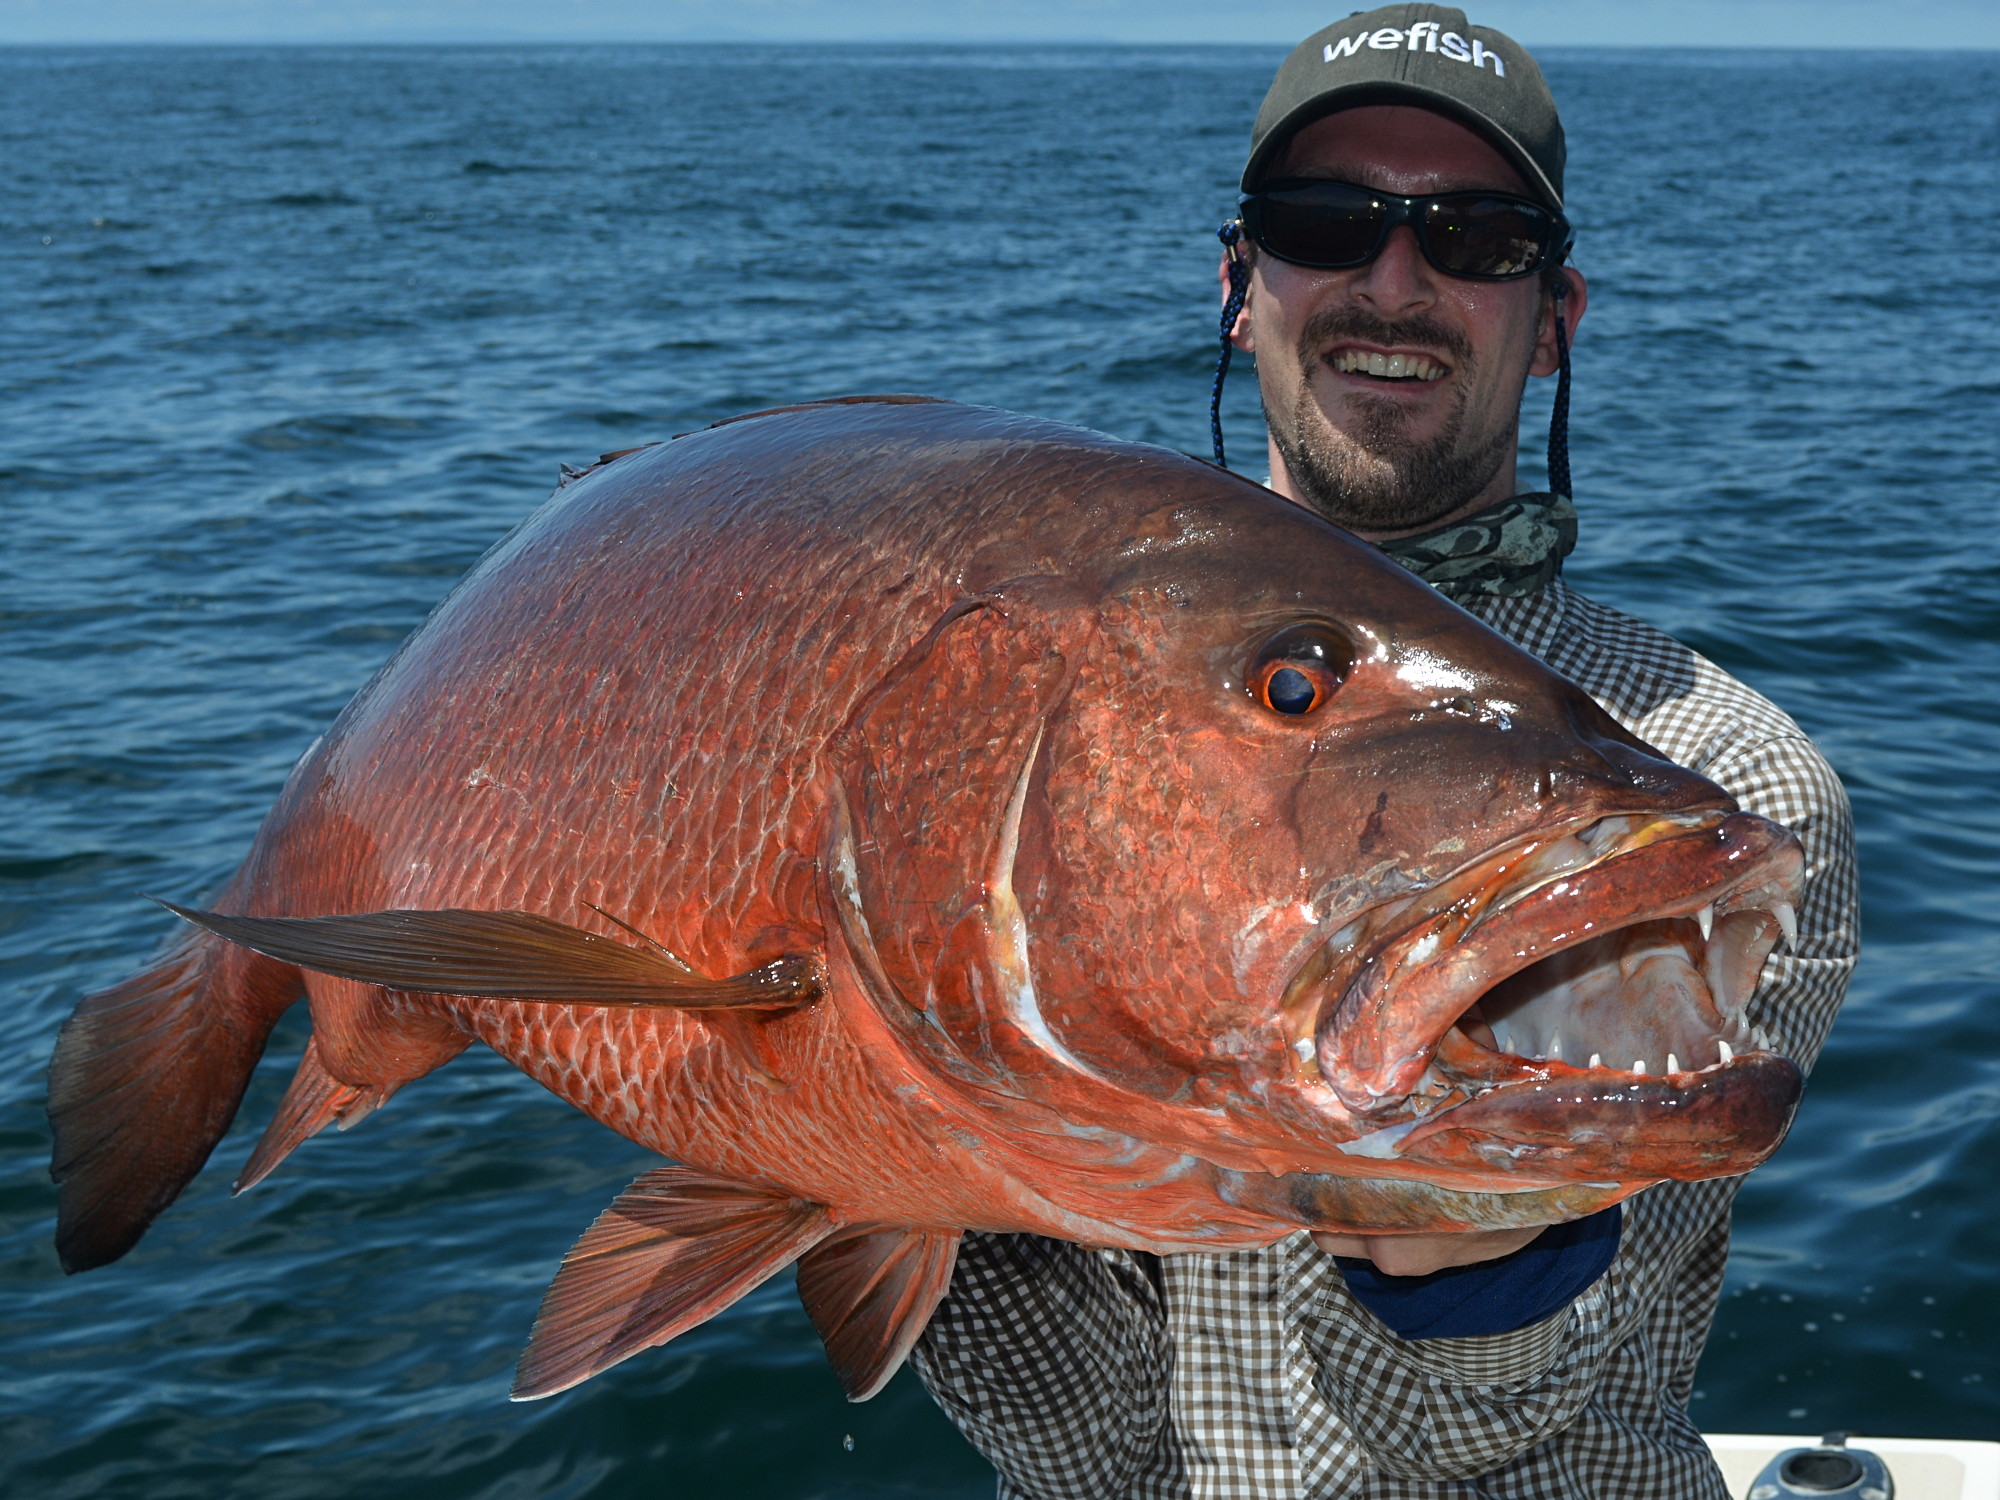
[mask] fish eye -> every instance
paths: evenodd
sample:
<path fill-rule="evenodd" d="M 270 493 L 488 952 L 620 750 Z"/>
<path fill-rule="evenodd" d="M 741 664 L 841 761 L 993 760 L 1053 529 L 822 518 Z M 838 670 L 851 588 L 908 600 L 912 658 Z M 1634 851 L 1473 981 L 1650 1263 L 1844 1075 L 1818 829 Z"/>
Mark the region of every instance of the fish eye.
<path fill-rule="evenodd" d="M 1261 706 L 1289 718 L 1309 715 L 1324 705 L 1344 680 L 1352 666 L 1353 650 L 1346 637 L 1332 626 L 1319 622 L 1307 622 L 1287 627 L 1269 639 L 1257 653 L 1247 679 L 1248 692 Z"/>

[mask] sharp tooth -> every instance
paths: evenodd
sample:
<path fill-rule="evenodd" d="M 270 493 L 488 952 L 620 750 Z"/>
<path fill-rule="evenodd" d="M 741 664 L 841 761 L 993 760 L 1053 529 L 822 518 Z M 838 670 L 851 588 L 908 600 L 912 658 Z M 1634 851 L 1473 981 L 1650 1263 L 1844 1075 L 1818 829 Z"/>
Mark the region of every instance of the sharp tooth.
<path fill-rule="evenodd" d="M 1718 1039 L 1719 1061 L 1723 1064 L 1728 1064 L 1733 1060 L 1734 1050 L 1727 1040 Z"/>
<path fill-rule="evenodd" d="M 1635 1076 L 1646 1076 L 1648 1067 L 1646 1059 L 1635 1059 L 1632 1066 L 1631 1071 Z"/>
<path fill-rule="evenodd" d="M 1593 1052 L 1589 1057 L 1588 1066 L 1591 1069 L 1597 1069 L 1602 1067 L 1602 1059 L 1600 1053 Z"/>
<path fill-rule="evenodd" d="M 1562 1054 L 1562 1040 L 1559 1031 L 1553 1035 L 1547 1055 L 1549 1059 L 1560 1061 Z"/>
<path fill-rule="evenodd" d="M 1777 920 L 1783 934 L 1787 946 L 1796 949 L 1798 929 L 1796 913 L 1791 903 L 1779 902 L 1773 904 L 1770 909 Z"/>
<path fill-rule="evenodd" d="M 1666 1073 L 1671 1074 L 1680 1072 L 1680 1065 L 1676 1054 L 1669 1052 L 1666 1059 Z"/>
<path fill-rule="evenodd" d="M 1314 1055 L 1315 1048 L 1312 1040 L 1308 1038 L 1301 1038 L 1294 1043 L 1294 1049 L 1300 1060 L 1311 1060 Z"/>
<path fill-rule="evenodd" d="M 1513 1050 L 1507 1029 L 1503 1026 L 1493 1028 L 1497 1047 L 1502 1053 L 1511 1053 Z"/>
<path fill-rule="evenodd" d="M 1700 910 L 1696 917 L 1703 938 L 1705 942 L 1711 937 L 1715 914 L 1715 906 L 1711 903 Z"/>

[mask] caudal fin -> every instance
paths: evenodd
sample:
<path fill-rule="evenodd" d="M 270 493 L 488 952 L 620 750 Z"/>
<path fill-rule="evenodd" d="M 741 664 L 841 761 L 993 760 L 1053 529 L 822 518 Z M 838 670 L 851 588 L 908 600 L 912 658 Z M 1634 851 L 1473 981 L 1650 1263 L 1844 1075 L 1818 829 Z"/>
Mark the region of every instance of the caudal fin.
<path fill-rule="evenodd" d="M 82 1000 L 61 1031 L 51 1066 L 48 1114 L 56 1138 L 50 1173 L 59 1188 L 57 1249 L 65 1271 L 73 1273 L 114 1262 L 134 1246 L 152 1221 L 198 1172 L 232 1120 L 274 1022 L 302 989 L 296 968 L 196 932 L 172 947 L 154 967 Z"/>

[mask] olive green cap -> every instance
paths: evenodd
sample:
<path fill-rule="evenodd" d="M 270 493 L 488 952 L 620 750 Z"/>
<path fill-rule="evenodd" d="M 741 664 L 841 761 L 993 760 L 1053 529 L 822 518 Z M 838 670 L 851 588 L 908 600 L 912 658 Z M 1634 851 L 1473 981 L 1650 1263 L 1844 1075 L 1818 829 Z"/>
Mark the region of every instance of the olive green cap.
<path fill-rule="evenodd" d="M 1469 25 L 1462 10 L 1430 4 L 1397 4 L 1355 14 L 1314 34 L 1294 50 L 1281 66 L 1256 118 L 1241 187 L 1250 192 L 1293 134 L 1308 123 L 1334 111 L 1368 104 L 1411 104 L 1452 117 L 1483 133 L 1521 172 L 1534 197 L 1560 211 L 1566 143 L 1554 100 L 1533 57 L 1515 41 L 1494 29 Z"/>

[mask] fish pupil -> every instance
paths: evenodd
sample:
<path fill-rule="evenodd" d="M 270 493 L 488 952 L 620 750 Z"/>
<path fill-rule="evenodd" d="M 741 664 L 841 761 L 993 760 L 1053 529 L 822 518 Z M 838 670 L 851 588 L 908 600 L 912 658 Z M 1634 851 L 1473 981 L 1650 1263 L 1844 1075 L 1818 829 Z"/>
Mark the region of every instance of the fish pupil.
<path fill-rule="evenodd" d="M 1310 710 L 1316 697 L 1316 689 L 1310 678 L 1298 669 L 1288 666 L 1280 668 L 1271 675 L 1266 686 L 1266 697 L 1271 707 L 1279 712 L 1291 715 L 1300 715 Z"/>

